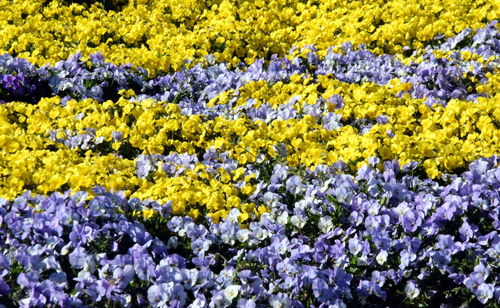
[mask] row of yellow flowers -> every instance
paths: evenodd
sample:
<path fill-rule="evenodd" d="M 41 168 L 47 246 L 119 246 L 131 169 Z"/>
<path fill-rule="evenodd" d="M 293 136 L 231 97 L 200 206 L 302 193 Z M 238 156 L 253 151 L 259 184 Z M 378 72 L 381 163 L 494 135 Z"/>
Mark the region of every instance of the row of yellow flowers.
<path fill-rule="evenodd" d="M 215 54 L 217 60 L 235 64 L 243 60 L 251 64 L 255 59 L 275 54 L 284 55 L 294 46 L 315 45 L 323 56 L 329 46 L 338 46 L 350 40 L 354 46 L 363 43 L 377 53 L 402 54 L 404 46 L 419 50 L 437 35 L 442 34 L 450 37 L 468 27 L 477 29 L 500 16 L 500 6 L 497 0 L 417 0 L 413 1 L 393 0 L 362 1 L 338 0 L 275 0 L 271 1 L 213 0 L 207 1 L 185 0 L 132 0 L 126 5 L 116 10 L 107 10 L 97 1 L 89 7 L 63 0 L 0 0 L 0 53 L 6 52 L 18 55 L 40 65 L 64 59 L 78 51 L 86 55 L 100 51 L 111 61 L 120 64 L 129 63 L 146 68 L 153 74 L 181 68 L 186 59 L 201 60 L 206 54 Z"/>
<path fill-rule="evenodd" d="M 239 94 L 225 92 L 210 101 L 210 105 L 223 104 L 236 109 L 240 108 L 252 98 L 257 105 L 267 102 L 275 109 L 299 94 L 300 98 L 293 107 L 300 113 L 307 104 L 315 104 L 320 96 L 326 99 L 335 94 L 342 95 L 345 105 L 342 109 L 335 109 L 333 103 L 327 108 L 341 115 L 343 126 L 334 130 L 326 129 L 316 117 L 308 115 L 298 119 L 263 121 L 254 121 L 243 115 L 236 119 L 220 117 L 209 119 L 201 115 L 183 116 L 178 105 L 150 100 L 134 102 L 122 97 L 115 102 L 109 101 L 101 103 L 92 100 L 70 101 L 63 107 L 58 97 L 45 98 L 35 105 L 17 102 L 0 105 L 0 197 L 12 199 L 28 189 L 41 194 L 67 189 L 89 191 L 96 184 L 114 190 L 125 190 L 128 196 L 165 202 L 172 199 L 174 213 L 188 213 L 193 216 L 199 215 L 201 211 L 209 213 L 215 220 L 226 214 L 228 209 L 238 207 L 243 213 L 243 220 L 266 209 L 247 201 L 247 197 L 253 194 L 257 181 L 256 176 L 245 169 L 248 163 L 255 163 L 259 154 L 263 154 L 266 161 L 277 159 L 285 160 L 289 165 L 313 168 L 319 164 L 331 164 L 340 160 L 350 163 L 351 168 L 356 169 L 372 156 L 378 156 L 385 160 L 397 158 L 402 164 L 412 161 L 421 162 L 429 176 L 435 178 L 443 172 L 457 169 L 478 158 L 491 156 L 500 150 L 500 122 L 499 95 L 491 84 L 484 85 L 484 90 L 492 97 L 479 99 L 476 103 L 458 100 L 451 100 L 446 107 L 434 105 L 432 110 L 423 104 L 423 100 L 396 96 L 408 86 L 397 82 L 385 87 L 370 83 L 359 85 L 343 83 L 331 77 L 321 76 L 317 85 L 300 76 L 294 76 L 289 84 L 258 81 L 249 83 L 238 90 Z M 136 161 L 115 155 L 125 142 L 144 154 L 167 154 L 171 151 L 179 153 L 200 154 L 211 148 L 228 153 L 229 157 L 238 161 L 240 168 L 229 172 L 222 168 L 209 172 L 204 164 L 198 163 L 174 177 L 167 176 L 160 166 L 149 178 L 139 178 L 136 172 Z M 94 128 L 96 137 L 109 144 L 110 152 L 106 153 L 95 150 L 72 149 L 50 139 L 50 131 L 56 132 L 56 138 L 66 138 L 87 132 Z M 384 125 L 375 123 L 369 131 L 362 133 L 349 123 L 354 119 L 374 120 L 379 115 L 387 115 L 390 121 Z M 276 149 L 279 144 L 285 144 L 288 154 L 282 158 Z M 121 141 L 112 137 L 114 131 L 124 135 Z M 228 103 L 236 94 L 238 98 L 232 106 Z M 497 79 L 491 78 L 490 83 L 498 83 Z"/>

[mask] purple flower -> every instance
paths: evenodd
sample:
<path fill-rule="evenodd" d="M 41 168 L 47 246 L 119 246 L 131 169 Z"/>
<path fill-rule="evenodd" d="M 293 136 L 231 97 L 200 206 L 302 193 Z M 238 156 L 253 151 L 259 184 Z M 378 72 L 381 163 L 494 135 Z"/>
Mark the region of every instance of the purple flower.
<path fill-rule="evenodd" d="M 154 165 L 155 163 L 152 157 L 144 155 L 140 155 L 137 159 L 136 162 L 136 166 L 137 176 L 141 178 L 146 178 L 149 174 L 150 173 L 154 171 L 155 169 Z"/>
<path fill-rule="evenodd" d="M 129 249 L 129 254 L 133 257 L 134 263 L 133 267 L 136 275 L 142 280 L 148 280 L 151 278 L 155 277 L 155 272 L 154 270 L 155 264 L 152 258 L 148 252 L 146 248 L 138 244 L 136 244 Z"/>
<path fill-rule="evenodd" d="M 470 239 L 474 238 L 477 231 L 478 231 L 478 227 L 476 225 L 470 224 L 466 221 L 464 221 L 464 222 L 462 225 L 459 229 L 460 236 L 461 240 L 465 241 L 469 241 Z"/>
<path fill-rule="evenodd" d="M 417 298 L 420 294 L 420 289 L 419 289 L 417 284 L 412 280 L 411 280 L 406 284 L 405 288 L 405 292 L 407 297 L 412 300 L 413 299 Z"/>
<path fill-rule="evenodd" d="M 474 267 L 474 272 L 479 273 L 481 274 L 485 281 L 487 279 L 491 271 L 488 266 L 484 266 L 486 265 L 482 262 L 479 263 L 479 264 Z"/>
<path fill-rule="evenodd" d="M 341 96 L 337 94 L 336 94 L 332 96 L 327 101 L 335 106 L 335 109 L 342 109 L 344 105 L 344 102 Z"/>
<path fill-rule="evenodd" d="M 494 289 L 492 285 L 491 284 L 483 283 L 477 287 L 477 288 L 475 292 L 476 295 L 478 300 L 483 304 L 487 303 L 493 296 Z"/>
<path fill-rule="evenodd" d="M 376 120 L 378 124 L 387 124 L 389 121 L 389 117 L 384 115 L 381 115 L 376 117 Z"/>
<path fill-rule="evenodd" d="M 39 280 L 39 275 L 36 271 L 32 271 L 25 273 L 21 272 L 17 277 L 16 281 L 18 285 L 27 288 L 31 289 Z"/>
<path fill-rule="evenodd" d="M 372 273 L 372 277 L 371 282 L 381 287 L 384 285 L 386 277 L 380 272 L 378 271 L 373 271 Z"/>
<path fill-rule="evenodd" d="M 177 232 L 183 227 L 184 223 L 183 219 L 181 217 L 175 216 L 168 221 L 167 226 L 169 230 L 173 232 Z"/>
<path fill-rule="evenodd" d="M 400 252 L 400 263 L 399 267 L 400 269 L 404 269 L 408 267 L 416 258 L 417 257 L 416 254 L 412 253 L 413 252 L 406 250 L 404 250 Z"/>
<path fill-rule="evenodd" d="M 0 279 L 6 276 L 9 272 L 11 263 L 10 258 L 2 253 L 0 253 Z M 1 226 L 1 221 L 0 224 Z"/>
<path fill-rule="evenodd" d="M 73 250 L 73 252 L 69 254 L 69 261 L 71 265 L 72 266 L 77 269 L 81 269 L 85 267 L 90 261 L 90 257 L 84 247 L 78 247 Z"/>
<path fill-rule="evenodd" d="M 0 281 L 0 296 L 5 296 L 9 294 L 10 292 L 10 288 L 8 284 L 4 281 L 1 278 Z"/>
<path fill-rule="evenodd" d="M 350 251 L 353 255 L 357 255 L 361 251 L 363 247 L 361 242 L 356 238 L 350 238 L 348 242 L 348 247 Z"/>
<path fill-rule="evenodd" d="M 304 188 L 304 185 L 301 180 L 299 176 L 291 176 L 286 182 L 286 187 L 287 191 L 295 195 L 299 194 L 299 193 L 303 192 Z"/>
<path fill-rule="evenodd" d="M 148 290 L 148 296 L 147 296 L 149 303 L 152 307 L 165 307 L 169 301 L 172 295 L 174 283 L 172 282 L 168 282 L 170 283 L 164 283 L 157 285 L 152 285 Z"/>
<path fill-rule="evenodd" d="M 468 289 L 474 292 L 476 292 L 479 286 L 484 283 L 484 278 L 482 274 L 477 272 L 473 272 L 468 276 L 470 277 L 465 278 L 464 282 L 465 286 L 467 286 Z"/>
<path fill-rule="evenodd" d="M 239 299 L 237 304 L 237 308 L 253 308 L 258 307 L 253 299 L 246 299 L 240 298 L 242 299 Z"/>
<path fill-rule="evenodd" d="M 418 227 L 422 224 L 422 219 L 419 214 L 414 211 L 410 210 L 406 212 L 402 218 L 402 225 L 405 231 L 411 233 L 416 231 Z"/>
<path fill-rule="evenodd" d="M 449 235 L 443 235 L 441 234 L 437 236 L 438 243 L 437 241 L 436 246 L 436 247 L 444 251 L 453 253 L 455 252 L 457 247 L 454 240 L 453 241 L 453 237 Z"/>
<path fill-rule="evenodd" d="M 325 295 L 326 297 L 329 292 L 329 287 L 327 283 L 322 279 L 318 277 L 319 278 L 314 279 L 312 284 L 312 288 L 314 296 L 320 301 L 322 301 L 326 300 Z"/>
<path fill-rule="evenodd" d="M 278 164 L 274 166 L 274 168 L 273 173 L 270 179 L 271 183 L 274 184 L 280 184 L 288 175 L 288 167 Z"/>
<path fill-rule="evenodd" d="M 69 235 L 69 237 L 72 243 L 76 246 L 84 245 L 85 244 L 93 239 L 93 234 L 95 231 L 90 226 L 76 225 L 75 224 L 72 231 Z"/>
<path fill-rule="evenodd" d="M 98 280 L 97 283 L 96 289 L 98 296 L 96 300 L 99 301 L 103 298 L 110 298 L 112 297 L 112 293 L 116 291 L 117 288 L 107 280 Z"/>
<path fill-rule="evenodd" d="M 113 272 L 113 276 L 114 282 L 117 287 L 121 289 L 125 289 L 128 284 L 133 280 L 135 273 L 132 265 L 128 264 L 123 267 L 117 267 Z"/>
<path fill-rule="evenodd" d="M 364 216 L 362 213 L 356 211 L 352 211 L 350 215 L 349 216 L 349 220 L 352 225 L 357 226 L 361 224 L 363 222 Z M 370 227 L 376 228 L 378 227 L 378 223 L 376 224 L 370 224 Z M 369 229 L 368 225 L 367 227 L 366 225 L 367 229 Z"/>
<path fill-rule="evenodd" d="M 205 296 L 202 294 L 196 294 L 196 296 L 195 300 L 187 307 L 192 308 L 203 308 L 208 307 L 208 303 Z"/>
<path fill-rule="evenodd" d="M 373 285 L 370 281 L 366 280 L 361 280 L 359 283 L 359 284 L 356 289 L 356 290 L 361 297 L 366 297 L 372 294 L 373 294 Z"/>

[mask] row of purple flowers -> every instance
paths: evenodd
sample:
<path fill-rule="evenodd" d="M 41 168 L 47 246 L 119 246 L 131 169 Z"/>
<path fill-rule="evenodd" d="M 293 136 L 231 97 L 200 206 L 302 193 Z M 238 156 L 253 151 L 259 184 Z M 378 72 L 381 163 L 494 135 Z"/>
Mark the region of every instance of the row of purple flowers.
<path fill-rule="evenodd" d="M 169 205 L 126 198 L 120 193 L 110 193 L 99 187 L 94 190 L 96 196 L 89 200 L 84 192 L 35 196 L 27 193 L 10 202 L 0 198 L 0 303 L 29 307 L 53 304 L 65 307 L 110 305 L 114 302 L 123 306 L 182 307 L 265 307 L 343 307 L 362 304 L 391 306 L 488 305 L 494 307 L 500 300 L 499 269 L 500 253 L 500 159 L 495 156 L 473 162 L 467 171 L 459 175 L 447 175 L 438 181 L 417 177 L 418 164 L 414 163 L 400 167 L 396 160 L 384 162 L 382 170 L 373 167 L 380 162 L 375 158 L 353 175 L 346 174 L 341 163 L 328 167 L 323 165 L 303 175 L 284 165 L 276 166 L 267 192 L 259 197 L 267 200 L 271 210 L 258 220 L 243 226 L 238 222 L 238 210 L 233 209 L 223 222 L 215 224 L 205 218 L 195 221 L 191 217 L 171 216 Z M 153 208 L 158 213 L 147 221 L 130 214 Z"/>
<path fill-rule="evenodd" d="M 187 114 L 196 113 L 209 114 L 214 111 L 206 107 L 208 100 L 227 90 L 236 89 L 248 82 L 258 80 L 266 80 L 270 82 L 287 81 L 293 74 L 305 74 L 314 77 L 321 75 L 333 75 L 342 82 L 355 83 L 371 82 L 385 84 L 397 77 L 403 82 L 412 82 L 412 87 L 408 93 L 417 98 L 426 98 L 426 105 L 437 103 L 445 104 L 452 98 L 472 100 L 485 94 L 477 93 L 475 87 L 479 84 L 487 82 L 486 73 L 493 71 L 500 61 L 500 36 L 495 21 L 475 32 L 468 28 L 455 37 L 447 39 L 437 38 L 435 46 L 428 47 L 423 51 L 407 51 L 416 55 L 421 52 L 421 60 L 405 65 L 393 55 L 382 55 L 378 56 L 361 46 L 355 49 L 348 42 L 342 46 L 342 52 L 329 51 L 323 59 L 319 58 L 313 46 L 307 47 L 310 51 L 307 56 L 295 58 L 291 60 L 274 56 L 266 61 L 262 59 L 250 64 L 241 63 L 240 67 L 231 70 L 225 64 L 215 63 L 213 56 L 207 56 L 205 66 L 199 65 L 181 71 L 149 78 L 146 70 L 128 65 L 117 66 L 105 61 L 100 53 L 91 55 L 89 62 L 82 60 L 81 54 L 77 54 L 52 66 L 47 65 L 39 68 L 23 59 L 13 57 L 7 54 L 0 56 L 0 100 L 4 102 L 13 101 L 23 101 L 36 103 L 41 97 L 59 95 L 63 100 L 92 98 L 100 101 L 119 98 L 118 91 L 122 89 L 133 89 L 137 95 L 136 100 L 149 98 L 178 103 Z M 486 60 L 493 57 L 494 61 L 486 63 L 475 60 L 464 60 L 460 52 L 466 51 L 479 55 Z M 449 58 L 440 58 L 433 53 L 438 50 L 452 53 Z"/>

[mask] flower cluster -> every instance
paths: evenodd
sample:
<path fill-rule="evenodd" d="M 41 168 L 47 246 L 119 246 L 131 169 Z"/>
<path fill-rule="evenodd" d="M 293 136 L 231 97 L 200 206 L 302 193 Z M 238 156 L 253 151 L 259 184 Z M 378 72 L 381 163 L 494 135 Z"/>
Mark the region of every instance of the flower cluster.
<path fill-rule="evenodd" d="M 490 0 L 463 0 L 305 1 L 85 0 L 0 0 L 0 83 L 0 307 L 311 307 L 498 307 L 500 292 L 500 37 L 497 4 Z"/>
<path fill-rule="evenodd" d="M 452 37 L 469 26 L 475 30 L 498 18 L 498 8 L 493 0 L 445 0 L 438 2 L 431 0 L 417 0 L 410 2 L 401 0 L 379 1 L 368 3 L 364 1 L 306 1 L 302 0 L 282 1 L 245 1 L 237 0 L 223 1 L 169 0 L 155 1 L 137 0 L 109 10 L 98 1 L 84 1 L 91 5 L 81 5 L 82 1 L 52 0 L 29 0 L 17 1 L 1 0 L 0 5 L 3 9 L 0 14 L 0 53 L 6 52 L 26 58 L 39 65 L 52 64 L 80 51 L 86 56 L 99 51 L 116 64 L 133 63 L 154 73 L 178 70 L 189 60 L 200 61 L 208 54 L 214 54 L 217 61 L 230 63 L 234 67 L 243 61 L 251 65 L 256 59 L 276 54 L 285 55 L 290 48 L 297 45 L 301 47 L 315 44 L 323 55 L 330 46 L 337 46 L 349 41 L 355 46 L 363 43 L 378 54 L 387 53 L 403 55 L 407 50 L 420 50 L 441 36 Z"/>
<path fill-rule="evenodd" d="M 500 300 L 499 271 L 500 237 L 497 231 L 500 226 L 500 172 L 498 157 L 477 160 L 461 175 L 449 175 L 443 183 L 415 176 L 418 165 L 414 163 L 400 167 L 396 161 L 386 161 L 381 171 L 374 168 L 380 161 L 373 159 L 353 176 L 341 173 L 343 166 L 321 166 L 300 178 L 287 166 L 278 166 L 270 181 L 269 190 L 258 198 L 267 199 L 271 211 L 245 226 L 239 223 L 239 210 L 233 209 L 222 222 L 196 221 L 189 217 L 172 216 L 170 205 L 125 198 L 121 193 L 110 193 L 96 186 L 93 199 L 83 192 L 36 196 L 28 193 L 11 201 L 0 201 L 0 299 L 26 306 L 45 306 L 51 304 L 74 306 L 116 302 L 123 306 L 154 306 L 225 307 L 236 303 L 238 307 L 273 306 L 298 307 L 335 305 L 339 307 L 357 303 L 432 305 L 444 302 L 452 304 L 488 304 Z M 151 218 L 143 221 L 123 212 L 142 212 Z"/>
<path fill-rule="evenodd" d="M 38 68 L 26 60 L 6 54 L 0 56 L 0 75 L 2 79 L 0 86 L 3 101 L 26 101 L 35 103 L 43 96 L 56 95 L 62 97 L 64 102 L 70 99 L 83 99 L 90 98 L 101 101 L 118 99 L 120 91 L 129 90 L 138 100 L 150 98 L 178 103 L 183 107 L 190 107 L 192 113 L 207 113 L 204 102 L 226 91 L 235 90 L 252 81 L 266 81 L 270 83 L 289 82 L 293 75 L 304 75 L 314 79 L 321 75 L 333 75 L 338 80 L 351 84 L 371 82 L 381 85 L 390 84 L 401 84 L 403 90 L 410 83 L 408 91 L 414 98 L 428 98 L 427 104 L 431 106 L 437 101 L 443 103 L 452 99 L 461 99 L 472 100 L 488 94 L 481 90 L 490 80 L 489 76 L 498 67 L 500 51 L 498 44 L 500 34 L 496 26 L 498 22 L 492 22 L 485 27 L 480 29 L 475 33 L 469 28 L 433 48 L 429 48 L 416 59 L 417 53 L 400 61 L 397 57 L 390 55 L 376 55 L 362 46 L 354 50 L 351 43 L 344 44 L 340 50 L 329 49 L 324 58 L 319 58 L 319 53 L 313 45 L 301 49 L 301 55 L 295 55 L 295 49 L 290 50 L 288 57 L 279 58 L 274 54 L 266 64 L 264 59 L 258 59 L 246 67 L 243 63 L 235 70 L 230 70 L 226 64 L 215 63 L 214 56 L 206 56 L 207 66 L 196 65 L 195 67 L 149 79 L 147 71 L 142 68 L 133 69 L 131 65 L 118 66 L 105 61 L 101 53 L 91 54 L 87 62 L 83 60 L 80 52 L 65 60 L 57 62 L 55 66 L 45 66 Z M 435 56 L 445 53 L 447 57 Z"/>
<path fill-rule="evenodd" d="M 4 99 L 15 96 L 35 97 L 45 93 L 58 96 L 23 102 L 10 102 L 0 106 L 2 162 L 5 180 L 0 187 L 1 196 L 12 199 L 27 189 L 43 194 L 68 189 L 89 191 L 97 183 L 109 189 L 126 191 L 127 195 L 164 202 L 174 200 L 175 213 L 194 211 L 224 217 L 231 208 L 238 208 L 250 216 L 256 214 L 253 203 L 248 198 L 259 184 L 266 184 L 263 175 L 274 166 L 263 167 L 269 161 L 282 161 L 291 166 L 306 168 L 343 161 L 354 171 L 374 156 L 387 160 L 398 159 L 404 164 L 414 161 L 421 162 L 430 178 L 438 178 L 442 172 L 456 170 L 479 158 L 496 154 L 499 144 L 497 95 L 492 90 L 497 82 L 493 74 L 498 64 L 499 49 L 493 44 L 499 35 L 494 22 L 472 36 L 471 47 L 463 46 L 451 55 L 456 58 L 469 49 L 476 48 L 477 58 L 467 63 L 478 68 L 470 73 L 462 61 L 437 58 L 429 51 L 422 56 L 423 61 L 406 65 L 391 56 L 377 56 L 366 50 L 354 50 L 346 44 L 341 52 L 330 52 L 321 60 L 310 46 L 303 56 L 290 59 L 274 57 L 268 65 L 260 60 L 246 68 L 231 70 L 223 64 L 200 66 L 148 80 L 143 72 L 105 62 L 99 54 L 93 55 L 89 64 L 77 55 L 52 67 L 37 68 L 24 60 L 7 55 L 1 56 L 0 67 L 4 75 L 28 77 L 26 84 L 37 85 L 33 91 L 16 92 L 5 86 Z M 140 153 L 153 157 L 149 174 L 135 172 Z M 172 164 L 169 154 L 194 156 L 186 163 L 173 163 L 182 171 L 174 172 L 160 166 Z M 439 50 L 449 49 L 446 41 Z M 477 93 L 473 88 L 486 90 Z M 453 83 L 441 83 L 450 79 Z"/>

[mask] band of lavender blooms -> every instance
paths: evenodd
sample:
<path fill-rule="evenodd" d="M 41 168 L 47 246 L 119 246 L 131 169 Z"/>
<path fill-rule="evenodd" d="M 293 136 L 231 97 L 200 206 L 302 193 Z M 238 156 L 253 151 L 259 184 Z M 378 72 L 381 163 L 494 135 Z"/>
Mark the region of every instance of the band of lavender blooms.
<path fill-rule="evenodd" d="M 499 273 L 500 237 L 497 231 L 500 226 L 500 169 L 498 156 L 475 161 L 467 171 L 459 175 L 449 175 L 449 185 L 411 175 L 416 164 L 399 166 L 397 162 L 386 162 L 381 172 L 368 164 L 354 176 L 343 174 L 333 167 L 318 168 L 303 178 L 300 185 L 292 185 L 295 176 L 285 176 L 280 180 L 287 189 L 265 193 L 272 206 L 270 212 L 245 227 L 238 223 L 238 210 L 234 210 L 220 223 L 194 222 L 192 218 L 170 215 L 167 205 L 131 199 L 96 188 L 96 197 L 87 202 L 85 192 L 45 196 L 23 195 L 10 202 L 3 199 L 0 203 L 0 293 L 3 303 L 17 303 L 27 307 L 55 304 L 61 306 L 110 305 L 114 302 L 124 306 L 181 307 L 230 306 L 246 307 L 269 306 L 294 306 L 345 307 L 353 304 L 402 305 L 431 305 L 445 301 L 451 305 L 494 305 L 500 298 Z M 154 219 L 138 221 L 122 212 L 157 209 Z"/>
<path fill-rule="evenodd" d="M 290 59 L 273 57 L 266 66 L 262 58 L 247 66 L 243 64 L 238 70 L 228 70 L 227 65 L 214 63 L 214 57 L 207 56 L 209 66 L 204 68 L 199 65 L 173 74 L 148 79 L 146 70 L 141 68 L 133 69 L 132 65 L 119 66 L 106 62 L 99 53 L 90 56 L 90 63 L 82 60 L 79 53 L 64 61 L 60 61 L 54 67 L 46 66 L 38 68 L 23 59 L 13 57 L 7 54 L 0 56 L 0 101 L 22 101 L 35 103 L 43 96 L 61 96 L 63 102 L 73 99 L 83 99 L 90 98 L 102 101 L 119 98 L 118 91 L 124 89 L 134 89 L 138 100 L 153 98 L 164 101 L 176 101 L 187 112 L 198 114 L 207 112 L 205 102 L 225 91 L 236 89 L 251 81 L 264 80 L 270 82 L 287 81 L 292 75 L 305 74 L 315 77 L 322 75 L 332 75 L 340 81 L 351 83 L 372 82 L 383 85 L 397 78 L 400 82 L 413 84 L 408 91 L 414 98 L 426 98 L 426 104 L 430 106 L 437 102 L 442 104 L 451 99 L 473 100 L 483 94 L 475 92 L 475 85 L 487 83 L 486 73 L 497 71 L 500 61 L 500 35 L 495 21 L 474 33 L 471 29 L 466 29 L 456 36 L 424 50 L 418 61 L 413 61 L 406 65 L 394 56 L 386 55 L 377 56 L 360 46 L 355 50 L 348 42 L 342 46 L 343 53 L 330 52 L 320 61 L 313 46 L 304 49 L 309 50 L 305 58 Z M 449 57 L 436 57 L 436 51 L 449 53 Z M 464 53 L 475 55 L 475 59 L 464 59 Z"/>

